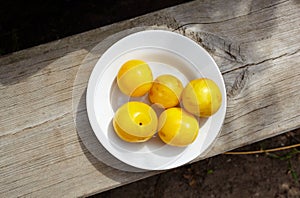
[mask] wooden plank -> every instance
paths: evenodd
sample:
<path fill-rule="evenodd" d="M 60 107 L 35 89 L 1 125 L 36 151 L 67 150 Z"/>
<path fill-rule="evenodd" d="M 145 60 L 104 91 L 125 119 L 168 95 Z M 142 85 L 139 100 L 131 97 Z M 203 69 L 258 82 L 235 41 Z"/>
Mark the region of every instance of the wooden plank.
<path fill-rule="evenodd" d="M 211 150 L 196 160 L 211 156 L 300 127 L 300 106 L 297 102 L 300 98 L 300 55 L 299 51 L 300 31 L 300 4 L 296 1 L 243 1 L 226 3 L 219 0 L 208 2 L 196 1 L 170 8 L 84 33 L 15 53 L 0 58 L 0 185 L 0 197 L 31 196 L 35 197 L 48 196 L 86 196 L 147 177 L 159 172 L 131 173 L 114 169 L 97 160 L 87 149 L 84 143 L 90 138 L 91 130 L 86 121 L 84 92 L 91 69 L 106 47 L 116 40 L 127 34 L 144 29 L 142 26 L 161 26 L 173 29 L 179 28 L 179 32 L 193 39 L 206 48 L 215 59 L 223 74 L 228 94 L 228 110 L 223 130 Z M 108 160 L 112 160 L 105 150 L 100 150 L 96 154 L 103 155 Z M 117 34 L 121 29 L 126 31 Z M 100 41 L 102 46 L 96 47 Z M 76 127 L 84 130 L 76 131 Z"/>

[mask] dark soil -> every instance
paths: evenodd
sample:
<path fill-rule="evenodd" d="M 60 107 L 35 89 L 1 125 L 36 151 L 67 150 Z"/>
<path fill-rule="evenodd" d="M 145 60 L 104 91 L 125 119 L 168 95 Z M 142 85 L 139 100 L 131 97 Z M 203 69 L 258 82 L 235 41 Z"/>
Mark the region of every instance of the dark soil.
<path fill-rule="evenodd" d="M 253 197 L 299 198 L 300 196 L 300 148 L 296 149 L 291 149 L 283 151 L 266 154 L 250 155 L 227 155 L 223 154 L 182 167 L 174 169 L 162 174 L 158 175 L 93 196 L 96 198 L 125 197 L 161 197 L 165 198 L 174 197 L 218 197 L 222 198 Z M 300 129 L 247 146 L 236 150 L 237 151 L 248 151 L 257 150 L 280 147 L 295 144 L 300 142 Z"/>
<path fill-rule="evenodd" d="M 95 195 L 94 197 L 204 197 L 300 197 L 300 147 L 269 154 L 247 155 L 220 155 L 189 165 L 171 170 L 161 174 L 121 187 Z M 92 0 L 70 0 L 52 1 L 48 0 L 42 1 L 7 1 L 0 1 L 0 55 L 6 54 L 40 44 L 99 27 L 119 21 L 127 19 L 167 7 L 186 2 L 188 0 L 148 0 L 140 1 L 129 0 L 125 1 L 107 0 L 100 1 Z M 300 143 L 300 129 L 238 149 L 239 150 L 257 150 L 271 148 Z"/>

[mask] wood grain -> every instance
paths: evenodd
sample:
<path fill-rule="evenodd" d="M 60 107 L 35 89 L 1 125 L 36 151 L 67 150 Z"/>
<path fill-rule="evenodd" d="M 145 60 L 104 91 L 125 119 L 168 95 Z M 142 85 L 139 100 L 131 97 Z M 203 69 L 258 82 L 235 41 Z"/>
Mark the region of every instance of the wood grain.
<path fill-rule="evenodd" d="M 69 197 L 86 196 L 132 182 L 159 173 L 153 172 L 132 173 L 114 169 L 101 162 L 89 152 L 85 144 L 94 138 L 90 138 L 91 130 L 86 120 L 84 93 L 87 83 L 87 79 L 96 61 L 107 47 L 126 34 L 146 28 L 153 27 L 176 29 L 181 33 L 193 39 L 208 50 L 218 64 L 225 80 L 228 96 L 228 108 L 224 126 L 217 140 L 210 151 L 201 156 L 195 161 L 292 130 L 300 127 L 300 66 L 300 45 L 300 2 L 296 0 L 286 1 L 249 1 L 227 2 L 217 1 L 196 1 L 155 12 L 129 20 L 103 27 L 87 32 L 18 52 L 0 58 L 0 197 L 28 196 L 33 197 Z M 112 160 L 104 149 L 99 154 L 108 160 Z M 91 142 L 92 148 L 96 146 L 97 142 Z"/>

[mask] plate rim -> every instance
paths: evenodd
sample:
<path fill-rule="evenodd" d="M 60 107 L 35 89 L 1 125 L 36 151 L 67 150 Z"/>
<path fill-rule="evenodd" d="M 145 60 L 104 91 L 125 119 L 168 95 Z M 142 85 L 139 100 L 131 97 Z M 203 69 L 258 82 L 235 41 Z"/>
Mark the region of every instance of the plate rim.
<path fill-rule="evenodd" d="M 92 129 L 98 140 L 102 145 L 111 155 L 115 157 L 119 160 L 129 165 L 140 169 L 151 170 L 166 170 L 172 168 L 178 167 L 187 163 L 193 160 L 199 156 L 207 150 L 212 146 L 219 135 L 221 131 L 222 127 L 224 123 L 227 107 L 227 97 L 224 79 L 220 71 L 218 66 L 215 61 L 207 51 L 201 46 L 193 40 L 181 34 L 174 32 L 166 30 L 159 30 L 153 29 L 155 30 L 144 30 L 129 34 L 129 35 L 125 36 L 106 49 L 104 53 L 100 56 L 90 74 L 87 86 L 86 97 L 86 104 L 88 119 L 91 125 Z M 100 139 L 95 131 L 99 129 L 95 126 L 97 123 L 93 122 L 94 119 L 92 114 L 96 114 L 93 107 L 94 102 L 92 102 L 94 97 L 94 91 L 95 90 L 91 89 L 96 87 L 91 85 L 97 85 L 97 78 L 94 77 L 97 66 L 102 57 L 104 57 L 108 51 L 112 48 L 119 42 L 124 39 L 128 39 L 128 38 L 136 35 L 137 34 L 142 34 L 145 33 L 160 33 L 173 34 L 180 37 L 185 39 L 190 42 L 191 42 L 201 49 L 214 65 L 216 68 L 218 73 L 217 74 L 221 81 L 222 87 L 220 88 L 224 90 L 224 96 L 223 94 L 224 102 L 224 112 L 222 116 L 222 120 L 220 121 L 220 125 L 214 139 L 204 151 L 198 153 L 196 157 L 194 157 L 188 161 L 179 164 L 174 166 L 168 166 L 169 162 L 162 168 L 158 166 L 158 169 L 154 168 L 146 168 L 142 166 L 136 166 L 131 163 L 116 156 L 114 152 L 110 150 L 106 144 L 102 142 L 101 137 Z M 102 68 L 100 73 L 104 72 L 108 66 Z M 176 160 L 172 160 L 171 165 Z M 104 132 L 101 130 L 102 134 Z"/>

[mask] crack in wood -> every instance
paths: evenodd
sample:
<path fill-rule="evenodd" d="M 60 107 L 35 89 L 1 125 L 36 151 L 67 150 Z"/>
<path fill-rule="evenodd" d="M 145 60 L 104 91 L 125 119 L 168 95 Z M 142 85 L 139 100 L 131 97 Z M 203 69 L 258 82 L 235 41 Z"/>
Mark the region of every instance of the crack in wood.
<path fill-rule="evenodd" d="M 266 9 L 271 8 L 278 5 L 283 4 L 291 0 L 283 0 L 285 1 L 280 1 L 278 2 L 265 7 L 257 10 L 255 10 L 252 12 L 249 13 L 253 13 L 265 10 Z"/>
<path fill-rule="evenodd" d="M 240 94 L 246 85 L 247 82 L 249 77 L 249 73 L 248 68 L 251 66 L 262 64 L 268 61 L 272 60 L 272 61 L 283 57 L 288 55 L 290 56 L 295 54 L 299 52 L 300 50 L 300 49 L 292 53 L 286 53 L 274 58 L 267 59 L 263 61 L 257 63 L 247 64 L 243 66 L 233 69 L 229 71 L 223 72 L 223 75 L 230 72 L 238 70 L 242 70 L 237 76 L 231 88 L 228 88 L 227 95 L 229 99 L 234 97 Z"/>
<path fill-rule="evenodd" d="M 261 9 L 253 10 L 254 11 L 250 10 L 248 13 L 240 15 L 239 15 L 229 18 L 221 20 L 214 21 L 202 22 L 190 22 L 180 25 L 173 30 L 178 30 L 187 26 L 194 25 L 207 25 L 219 23 L 222 23 L 237 19 L 247 16 L 254 13 L 262 11 L 266 9 L 271 8 L 278 5 L 283 4 L 289 1 L 290 0 L 286 0 L 284 1 L 283 1 L 276 3 L 270 5 L 262 8 Z M 271 19 L 266 19 L 269 20 L 273 20 Z"/>
<path fill-rule="evenodd" d="M 241 93 L 246 84 L 247 80 L 248 80 L 249 72 L 247 67 L 243 69 L 236 78 L 230 90 L 227 92 L 227 96 L 230 98 L 231 98 Z"/>
<path fill-rule="evenodd" d="M 259 65 L 269 61 L 273 61 L 277 59 L 281 58 L 285 56 L 291 56 L 298 53 L 300 50 L 300 49 L 297 49 L 297 50 L 291 53 L 285 53 L 275 57 L 270 58 L 257 62 L 253 63 L 249 63 L 235 68 L 228 70 L 222 72 L 223 75 L 227 74 L 240 69 L 244 69 L 244 68 L 256 65 Z"/>
<path fill-rule="evenodd" d="M 229 55 L 230 57 L 236 61 L 237 61 L 237 57 L 230 52 L 230 48 L 229 51 L 225 51 L 225 53 Z M 231 45 L 231 44 L 230 43 L 230 45 Z"/>
<path fill-rule="evenodd" d="M 232 117 L 232 116 L 228 116 L 225 124 L 231 123 L 238 119 L 239 119 L 252 113 L 259 111 L 263 109 L 265 109 L 275 104 L 267 104 L 267 105 L 260 107 L 244 113 L 241 115 L 236 117 L 236 118 L 229 120 L 230 117 Z M 227 132 L 226 134 L 228 134 Z"/>
<path fill-rule="evenodd" d="M 208 32 L 204 32 L 200 30 L 199 31 L 195 31 L 187 28 L 183 28 L 182 30 L 184 35 L 194 40 L 200 45 L 204 48 L 210 53 L 234 62 L 240 63 L 244 63 L 246 60 L 245 56 L 241 54 L 241 43 L 237 43 L 228 39 L 222 38 L 222 37 L 212 33 Z"/>

